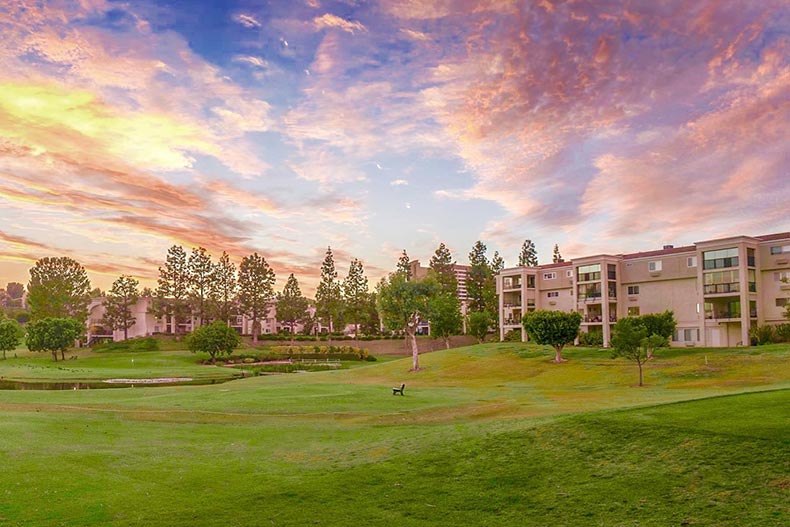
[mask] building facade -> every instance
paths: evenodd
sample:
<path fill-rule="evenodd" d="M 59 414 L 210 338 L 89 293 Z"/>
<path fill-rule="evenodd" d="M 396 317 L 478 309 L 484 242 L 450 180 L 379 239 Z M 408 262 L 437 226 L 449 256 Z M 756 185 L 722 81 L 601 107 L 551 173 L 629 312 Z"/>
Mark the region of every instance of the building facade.
<path fill-rule="evenodd" d="M 520 330 L 524 341 L 527 337 L 520 321 L 525 313 L 538 309 L 568 311 L 578 311 L 582 316 L 582 332 L 600 332 L 606 347 L 610 343 L 612 327 L 620 317 L 673 310 L 678 327 L 671 344 L 678 346 L 729 347 L 749 344 L 749 329 L 755 325 L 776 324 L 786 321 L 784 314 L 790 299 L 790 232 L 755 237 L 740 236 L 704 241 L 682 247 L 665 246 L 660 250 L 627 254 L 590 256 L 538 267 L 518 267 L 505 269 L 497 275 L 496 284 L 499 301 L 500 336 L 511 330 Z"/>

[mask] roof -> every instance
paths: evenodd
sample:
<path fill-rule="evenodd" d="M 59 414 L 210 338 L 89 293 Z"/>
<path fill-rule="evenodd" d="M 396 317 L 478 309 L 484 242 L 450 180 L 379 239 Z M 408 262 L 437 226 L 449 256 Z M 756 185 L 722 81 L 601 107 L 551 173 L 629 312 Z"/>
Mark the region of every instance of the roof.
<path fill-rule="evenodd" d="M 622 259 L 632 259 L 644 257 L 660 256 L 688 252 L 696 252 L 696 246 L 691 245 L 689 246 L 684 246 L 658 250 L 641 252 L 626 254 L 622 255 Z"/>
<path fill-rule="evenodd" d="M 560 262 L 548 264 L 542 264 L 538 266 L 538 269 L 546 269 L 562 267 L 568 266 L 572 266 L 572 261 L 562 261 L 564 262 Z"/>
<path fill-rule="evenodd" d="M 778 233 L 766 235 L 758 236 L 754 237 L 761 241 L 770 241 L 784 239 L 790 239 L 790 232 L 785 232 L 783 233 Z"/>

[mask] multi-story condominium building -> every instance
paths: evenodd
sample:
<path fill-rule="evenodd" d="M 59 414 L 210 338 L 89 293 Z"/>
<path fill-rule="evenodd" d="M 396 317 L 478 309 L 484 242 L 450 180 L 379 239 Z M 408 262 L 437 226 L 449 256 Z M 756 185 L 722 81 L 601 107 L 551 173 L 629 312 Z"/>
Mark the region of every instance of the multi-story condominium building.
<path fill-rule="evenodd" d="M 499 301 L 500 336 L 513 329 L 521 330 L 522 340 L 527 340 L 521 322 L 523 314 L 536 309 L 578 311 L 583 317 L 582 332 L 601 332 L 605 346 L 609 345 L 613 323 L 620 317 L 673 310 L 677 325 L 672 345 L 713 347 L 749 345 L 749 328 L 755 325 L 776 324 L 784 321 L 785 306 L 790 302 L 790 232 L 754 237 L 740 236 L 704 241 L 682 247 L 664 246 L 662 250 L 616 255 L 596 255 L 535 267 L 506 268 L 497 275 L 496 284 Z"/>
<path fill-rule="evenodd" d="M 466 286 L 468 273 L 471 267 L 467 265 L 454 264 L 453 268 L 457 282 L 457 296 L 461 304 L 461 312 L 463 316 L 463 332 L 466 333 L 466 320 L 468 296 Z M 411 275 L 414 279 L 420 280 L 426 277 L 430 268 L 421 266 L 418 260 L 413 260 L 409 263 Z M 424 334 L 429 334 L 429 320 L 422 321 L 418 331 Z"/>

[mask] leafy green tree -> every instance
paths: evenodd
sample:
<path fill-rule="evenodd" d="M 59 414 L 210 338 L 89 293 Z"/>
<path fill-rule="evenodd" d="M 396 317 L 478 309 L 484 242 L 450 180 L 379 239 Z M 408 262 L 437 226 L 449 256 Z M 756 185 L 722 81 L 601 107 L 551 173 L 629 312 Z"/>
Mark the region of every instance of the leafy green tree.
<path fill-rule="evenodd" d="M 522 320 L 523 325 L 530 339 L 538 344 L 552 346 L 555 350 L 555 358 L 552 362 L 559 363 L 566 361 L 562 357 L 562 351 L 565 346 L 574 342 L 579 333 L 582 317 L 577 311 L 568 313 L 559 311 L 537 310 L 525 314 Z"/>
<path fill-rule="evenodd" d="M 252 332 L 253 342 L 257 344 L 262 320 L 266 319 L 270 307 L 275 295 L 274 290 L 275 274 L 265 259 L 256 253 L 243 258 L 239 270 L 239 305 L 241 312 L 252 320 Z"/>
<path fill-rule="evenodd" d="M 535 244 L 529 239 L 526 239 L 523 243 L 519 257 L 519 266 L 525 266 L 534 267 L 538 266 L 538 260 L 536 248 Z"/>
<path fill-rule="evenodd" d="M 452 258 L 451 252 L 444 243 L 441 243 L 430 260 L 429 267 L 442 292 L 450 293 L 456 296 L 458 285 L 457 278 L 455 272 L 455 262 Z"/>
<path fill-rule="evenodd" d="M 668 344 L 675 331 L 677 324 L 672 311 L 667 310 L 662 313 L 649 314 L 645 314 L 638 317 L 642 324 L 646 328 L 648 336 L 656 335 L 664 339 L 664 343 L 662 347 Z M 653 347 L 647 347 L 648 359 L 652 357 Z"/>
<path fill-rule="evenodd" d="M 84 324 L 87 317 L 87 307 L 90 300 L 90 283 L 84 268 L 76 261 L 67 257 L 57 257 L 39 259 L 30 271 L 31 278 L 28 287 L 28 295 L 27 302 L 29 307 L 31 319 L 36 320 L 52 317 L 66 317 L 73 318 Z"/>
<path fill-rule="evenodd" d="M 85 326 L 76 319 L 60 317 L 48 317 L 30 322 L 27 326 L 27 346 L 30 351 L 36 351 L 51 352 L 55 361 L 57 361 L 57 352 L 60 351 L 62 360 L 65 360 L 65 350 L 74 345 L 75 341 L 82 335 Z"/>
<path fill-rule="evenodd" d="M 189 296 L 192 313 L 196 314 L 199 325 L 203 325 L 207 321 L 208 317 L 209 296 L 212 288 L 214 275 L 214 266 L 206 249 L 202 247 L 194 248 L 193 249 L 188 261 L 189 275 Z"/>
<path fill-rule="evenodd" d="M 219 320 L 214 322 L 200 327 L 190 334 L 187 340 L 188 348 L 194 353 L 201 352 L 210 354 L 212 364 L 216 363 L 216 357 L 224 355 L 231 355 L 234 349 L 240 345 L 241 341 L 240 335 L 223 321 Z"/>
<path fill-rule="evenodd" d="M 365 315 L 369 293 L 368 279 L 364 274 L 363 264 L 356 258 L 351 261 L 348 274 L 343 283 L 343 290 L 345 309 L 345 314 L 349 322 L 353 323 L 355 328 L 355 340 L 358 339 L 360 322 Z"/>
<path fill-rule="evenodd" d="M 231 262 L 228 254 L 224 251 L 219 260 L 213 267 L 210 280 L 209 296 L 210 312 L 213 318 L 224 321 L 226 325 L 230 325 L 230 318 L 236 314 L 238 289 L 237 272 L 236 266 Z"/>
<path fill-rule="evenodd" d="M 611 342 L 613 350 L 613 357 L 622 357 L 637 363 L 639 371 L 639 386 L 643 386 L 643 365 L 652 357 L 654 348 L 665 346 L 667 342 L 667 338 L 655 333 L 651 334 L 643 317 L 627 317 L 618 320 L 614 327 Z"/>
<path fill-rule="evenodd" d="M 429 314 L 431 333 L 434 337 L 442 339 L 447 349 L 450 347 L 450 336 L 461 333 L 463 324 L 462 316 L 460 310 L 460 301 L 455 293 L 443 291 L 439 285 L 439 291 L 434 297 L 429 300 Z"/>
<path fill-rule="evenodd" d="M 378 335 L 381 331 L 381 319 L 377 305 L 377 296 L 375 292 L 367 294 L 364 315 L 363 317 L 361 326 L 363 335 Z"/>
<path fill-rule="evenodd" d="M 3 360 L 6 360 L 6 352 L 14 350 L 21 342 L 24 335 L 24 331 L 20 324 L 11 319 L 2 319 L 0 322 L 0 349 L 3 353 Z"/>
<path fill-rule="evenodd" d="M 430 300 L 437 294 L 438 286 L 431 278 L 420 281 L 410 281 L 402 272 L 396 272 L 381 281 L 377 287 L 377 299 L 380 314 L 385 325 L 389 329 L 395 331 L 404 331 L 412 350 L 413 366 L 411 371 L 419 371 L 419 352 L 416 340 L 416 331 L 421 321 L 430 317 Z"/>
<path fill-rule="evenodd" d="M 322 264 L 320 281 L 316 291 L 316 316 L 327 324 L 329 328 L 329 338 L 330 344 L 334 328 L 334 324 L 338 320 L 343 309 L 342 286 L 338 279 L 338 274 L 335 268 L 334 257 L 330 246 L 328 248 L 324 260 Z"/>
<path fill-rule="evenodd" d="M 411 270 L 410 259 L 405 249 L 404 249 L 397 263 L 397 267 L 396 269 L 398 273 L 402 273 L 409 281 L 412 277 Z"/>
<path fill-rule="evenodd" d="M 552 259 L 553 263 L 557 263 L 562 262 L 563 258 L 560 252 L 558 244 L 555 244 L 553 251 L 553 255 Z"/>
<path fill-rule="evenodd" d="M 308 311 L 308 301 L 302 294 L 298 282 L 292 272 L 288 278 L 282 292 L 277 295 L 277 318 L 288 326 L 290 330 L 291 342 L 293 342 L 296 324 L 304 321 L 309 316 Z"/>
<path fill-rule="evenodd" d="M 9 298 L 14 299 L 21 299 L 24 294 L 24 286 L 22 283 L 14 282 L 9 282 L 6 288 L 6 292 Z"/>
<path fill-rule="evenodd" d="M 136 319 L 132 310 L 139 300 L 140 296 L 138 291 L 139 281 L 127 275 L 122 275 L 114 282 L 109 290 L 103 303 L 105 309 L 105 313 L 101 321 L 102 325 L 106 326 L 114 330 L 121 329 L 124 331 L 124 340 L 128 340 L 128 329 L 132 327 L 136 323 Z"/>
<path fill-rule="evenodd" d="M 154 294 L 151 313 L 160 318 L 172 318 L 171 333 L 179 335 L 181 325 L 189 314 L 189 291 L 190 275 L 186 253 L 180 245 L 173 245 L 168 250 L 165 265 L 159 268 L 158 286 Z"/>
<path fill-rule="evenodd" d="M 487 311 L 476 311 L 478 312 L 473 312 L 468 315 L 467 327 L 469 333 L 477 338 L 479 343 L 483 343 L 493 323 L 492 317 L 490 315 Z"/>

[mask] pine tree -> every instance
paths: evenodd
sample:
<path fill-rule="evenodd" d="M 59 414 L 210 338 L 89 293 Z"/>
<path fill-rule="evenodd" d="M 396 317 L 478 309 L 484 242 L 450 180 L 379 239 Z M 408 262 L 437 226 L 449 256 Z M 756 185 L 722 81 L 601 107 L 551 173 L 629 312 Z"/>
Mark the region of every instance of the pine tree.
<path fill-rule="evenodd" d="M 119 329 L 123 329 L 124 333 L 124 340 L 128 340 L 128 329 L 132 327 L 136 323 L 136 319 L 132 310 L 140 298 L 139 288 L 139 281 L 127 275 L 122 275 L 113 283 L 104 300 L 105 313 L 102 319 L 101 324 L 114 330 Z"/>
<path fill-rule="evenodd" d="M 213 318 L 224 321 L 227 325 L 230 325 L 230 319 L 236 312 L 236 303 L 238 291 L 237 272 L 236 266 L 231 262 L 228 254 L 225 251 L 217 263 L 213 266 L 210 278 L 209 298 L 210 302 L 210 310 Z"/>
<path fill-rule="evenodd" d="M 341 284 L 337 279 L 338 275 L 335 267 L 333 255 L 331 247 L 328 247 L 321 269 L 321 278 L 316 291 L 316 316 L 326 322 L 329 327 L 329 340 L 331 344 L 331 335 L 334 330 L 334 322 L 336 322 L 342 310 L 343 304 Z"/>
<path fill-rule="evenodd" d="M 474 245 L 469 255 L 470 269 L 467 276 L 467 281 L 466 285 L 470 311 L 484 311 L 488 308 L 487 301 L 489 285 L 493 280 L 492 270 L 486 255 L 487 248 L 479 239 Z"/>
<path fill-rule="evenodd" d="M 360 322 L 365 315 L 367 302 L 369 294 L 368 281 L 367 277 L 365 277 L 362 263 L 356 258 L 351 261 L 347 278 L 343 281 L 343 290 L 345 301 L 345 312 L 349 321 L 353 323 L 355 327 L 355 340 L 358 339 L 359 328 Z"/>
<path fill-rule="evenodd" d="M 558 263 L 562 261 L 562 256 L 559 249 L 558 244 L 555 244 L 553 251 L 553 263 Z"/>
<path fill-rule="evenodd" d="M 405 276 L 406 280 L 411 280 L 412 276 L 411 272 L 410 259 L 405 249 L 404 249 L 398 261 L 397 265 L 396 272 L 401 273 Z"/>
<path fill-rule="evenodd" d="M 504 260 L 499 254 L 496 250 L 492 259 L 491 263 L 492 273 L 496 274 L 503 270 L 505 266 Z"/>
<path fill-rule="evenodd" d="M 273 287 L 275 282 L 275 274 L 264 258 L 256 253 L 243 258 L 239 270 L 239 306 L 242 312 L 252 320 L 252 334 L 254 343 L 258 342 L 261 321 L 266 319 L 272 301 L 275 295 Z"/>
<path fill-rule="evenodd" d="M 530 239 L 526 239 L 522 246 L 521 252 L 519 256 L 519 266 L 523 266 L 534 267 L 538 266 L 538 260 L 536 248 L 534 243 Z"/>
<path fill-rule="evenodd" d="M 199 325 L 203 325 L 207 320 L 208 302 L 212 279 L 213 267 L 210 256 L 203 247 L 193 249 L 188 261 L 189 273 L 189 295 L 193 313 L 197 315 Z"/>
<path fill-rule="evenodd" d="M 297 280 L 293 274 L 290 274 L 282 292 L 277 295 L 277 305 L 276 309 L 277 319 L 286 324 L 290 328 L 291 342 L 293 341 L 296 324 L 304 321 L 309 316 L 308 311 L 308 300 L 302 294 Z"/>
<path fill-rule="evenodd" d="M 188 305 L 189 269 L 187 263 L 187 257 L 183 247 L 174 244 L 168 251 L 164 267 L 159 267 L 159 277 L 151 312 L 159 318 L 172 318 L 171 332 L 178 335 L 181 322 L 184 320 L 189 310 Z"/>
<path fill-rule="evenodd" d="M 451 251 L 441 242 L 430 260 L 429 266 L 442 292 L 456 295 L 458 284 L 455 272 L 455 263 L 452 259 Z"/>

